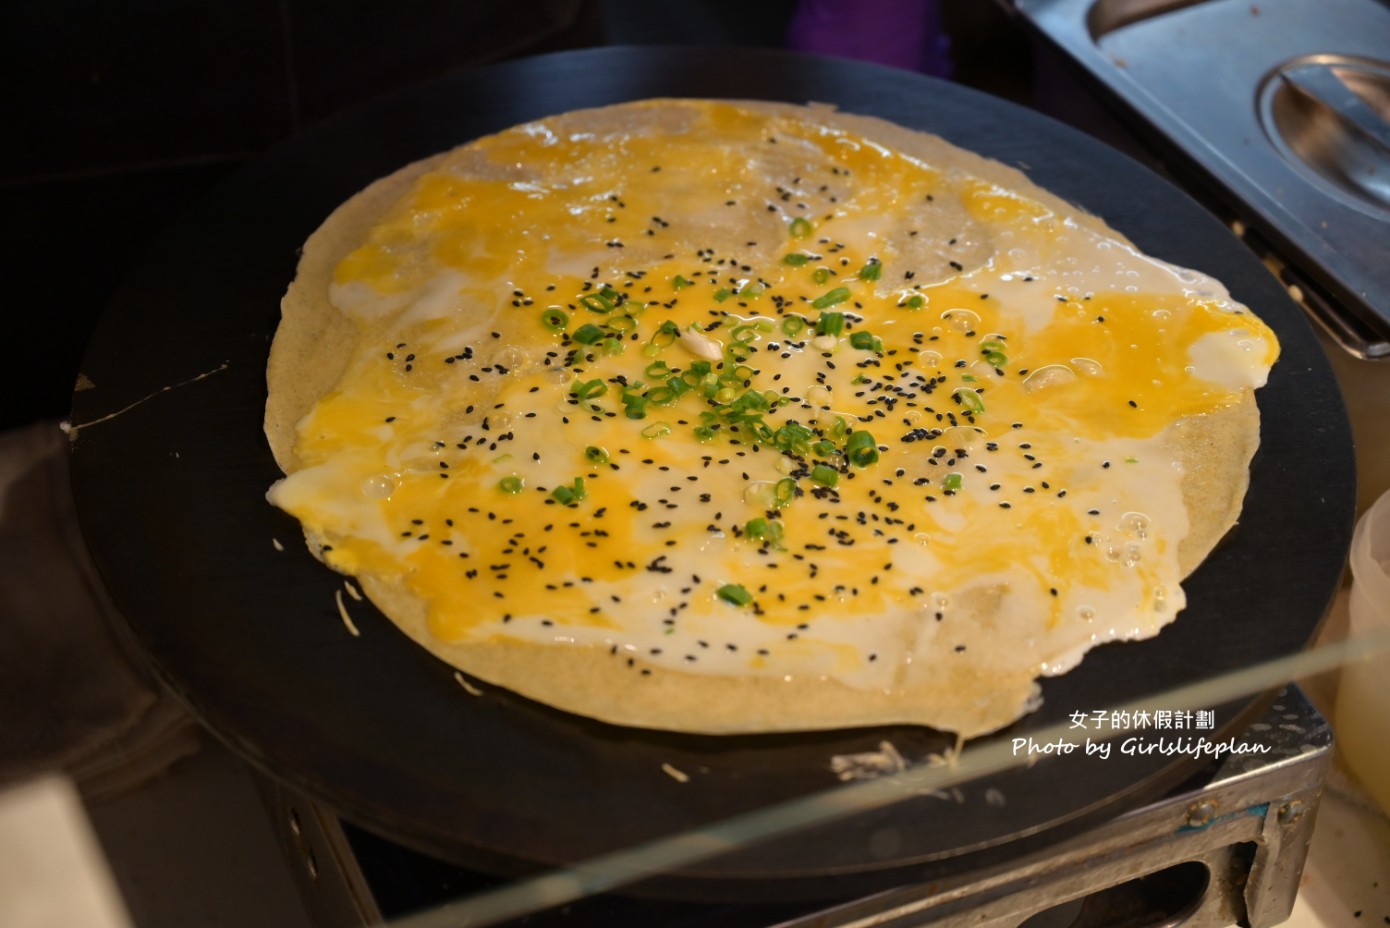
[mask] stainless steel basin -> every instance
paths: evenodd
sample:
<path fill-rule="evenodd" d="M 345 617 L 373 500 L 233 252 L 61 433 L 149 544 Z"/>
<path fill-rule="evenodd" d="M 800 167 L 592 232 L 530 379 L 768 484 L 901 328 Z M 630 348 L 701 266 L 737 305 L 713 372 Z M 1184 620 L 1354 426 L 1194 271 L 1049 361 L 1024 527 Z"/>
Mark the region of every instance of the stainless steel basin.
<path fill-rule="evenodd" d="M 1291 61 L 1266 80 L 1260 96 L 1259 112 L 1264 130 L 1280 152 L 1298 169 L 1311 172 L 1310 178 L 1326 185 L 1326 193 L 1383 218 L 1390 214 L 1390 68 L 1379 62 L 1336 55 L 1317 55 Z"/>
<path fill-rule="evenodd" d="M 1172 149 L 1257 236 L 1284 267 L 1287 281 L 1299 284 L 1308 306 L 1345 348 L 1363 357 L 1390 358 L 1390 8 L 1384 0 L 1015 0 L 1018 11 L 1065 54 L 1079 64 L 1149 130 L 1171 143 Z"/>

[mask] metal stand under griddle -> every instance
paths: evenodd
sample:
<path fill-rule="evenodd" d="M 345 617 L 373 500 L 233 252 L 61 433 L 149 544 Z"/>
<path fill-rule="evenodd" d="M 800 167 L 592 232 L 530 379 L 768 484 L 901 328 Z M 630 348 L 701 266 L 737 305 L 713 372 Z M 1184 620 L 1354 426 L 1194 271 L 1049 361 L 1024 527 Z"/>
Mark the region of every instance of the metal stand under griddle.
<path fill-rule="evenodd" d="M 1268 747 L 1268 752 L 1225 755 L 1166 797 L 1074 837 L 1001 866 L 899 888 L 840 903 L 737 905 L 604 896 L 527 916 L 523 923 L 534 928 L 678 924 L 686 928 L 813 928 L 904 928 L 919 925 L 1013 928 L 1026 922 L 1030 928 L 1182 924 L 1191 928 L 1275 926 L 1290 916 L 1331 757 L 1332 729 L 1296 687 L 1289 687 L 1239 741 Z M 498 885 L 503 882 L 425 857 L 357 829 L 317 803 L 266 780 L 265 795 L 311 916 L 324 928 L 356 928 L 443 904 Z"/>

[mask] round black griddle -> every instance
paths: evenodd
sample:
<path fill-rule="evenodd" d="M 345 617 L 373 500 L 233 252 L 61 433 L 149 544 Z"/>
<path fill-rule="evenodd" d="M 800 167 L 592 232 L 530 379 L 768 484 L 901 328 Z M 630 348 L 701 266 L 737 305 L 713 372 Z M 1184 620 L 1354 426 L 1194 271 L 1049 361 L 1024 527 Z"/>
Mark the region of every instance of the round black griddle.
<path fill-rule="evenodd" d="M 767 51 L 607 48 L 506 63 L 385 98 L 298 136 L 229 183 L 165 236 L 128 280 L 96 330 L 82 371 L 97 386 L 74 396 L 73 477 L 82 526 L 111 595 L 156 667 L 206 724 L 252 761 L 373 830 L 449 860 L 502 873 L 569 863 L 832 787 L 831 755 L 870 751 L 887 739 L 910 761 L 953 744 L 944 733 L 909 727 L 778 736 L 698 737 L 612 727 L 555 711 L 485 685 L 479 698 L 466 693 L 446 666 L 415 646 L 367 604 L 347 600 L 362 637 L 349 636 L 334 605 L 342 579 L 308 556 L 296 522 L 265 503 L 264 492 L 279 475 L 261 432 L 267 352 L 300 245 L 332 209 L 374 179 L 416 159 L 514 124 L 565 110 L 660 95 L 827 102 L 927 131 L 1025 170 L 1040 184 L 1100 215 L 1150 254 L 1215 275 L 1277 330 L 1284 352 L 1260 398 L 1265 428 L 1241 525 L 1187 583 L 1190 606 L 1157 640 L 1100 648 L 1068 675 L 1044 682 L 1045 706 L 995 737 L 1004 738 L 1306 647 L 1330 602 L 1350 539 L 1354 494 L 1350 432 L 1332 374 L 1303 316 L 1267 271 L 1221 224 L 1168 183 L 1101 144 L 1029 111 L 954 85 L 877 66 Z M 707 886 L 757 886 L 759 895 L 867 889 L 993 860 L 1144 800 L 1191 771 L 1191 761 L 1157 756 L 1068 757 L 968 784 L 955 799 L 925 797 L 701 864 L 683 876 Z M 1234 731 L 1259 701 L 1254 698 L 1216 708 L 1219 736 Z M 682 784 L 662 771 L 665 763 L 691 776 Z M 896 837 L 870 846 L 868 836 L 886 828 Z"/>

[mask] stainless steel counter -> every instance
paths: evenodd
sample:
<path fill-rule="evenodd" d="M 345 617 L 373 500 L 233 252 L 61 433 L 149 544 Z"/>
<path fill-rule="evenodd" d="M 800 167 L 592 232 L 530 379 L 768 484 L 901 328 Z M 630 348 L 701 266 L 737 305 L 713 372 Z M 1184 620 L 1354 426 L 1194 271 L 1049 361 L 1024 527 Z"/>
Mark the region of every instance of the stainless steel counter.
<path fill-rule="evenodd" d="M 1169 156 L 1179 161 L 1250 230 L 1246 241 L 1258 252 L 1275 256 L 1284 280 L 1301 287 L 1304 301 L 1345 349 L 1368 358 L 1390 357 L 1390 49 L 1390 9 L 1380 0 L 1015 0 L 1019 13 L 1088 75 Z"/>

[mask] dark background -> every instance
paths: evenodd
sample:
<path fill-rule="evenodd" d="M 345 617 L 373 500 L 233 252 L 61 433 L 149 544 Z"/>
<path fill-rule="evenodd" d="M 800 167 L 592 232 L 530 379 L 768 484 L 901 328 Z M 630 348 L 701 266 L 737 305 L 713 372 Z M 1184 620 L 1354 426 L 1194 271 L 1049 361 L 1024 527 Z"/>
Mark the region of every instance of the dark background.
<path fill-rule="evenodd" d="M 797 0 L 412 0 L 391 3 L 324 0 L 21 0 L 10 3 L 0 49 L 8 76 L 0 117 L 11 141 L 0 148 L 0 216 L 4 217 L 0 265 L 5 324 L 0 343 L 0 429 L 67 415 L 86 340 L 106 302 L 157 235 L 223 179 L 300 129 L 379 94 L 475 66 L 523 55 L 608 44 L 784 45 Z M 941 29 L 954 79 L 1026 103 L 1031 102 L 1030 46 L 1004 5 L 980 0 L 940 0 Z M 860 10 L 895 4 L 846 0 Z M 873 60 L 871 47 L 853 53 Z"/>

